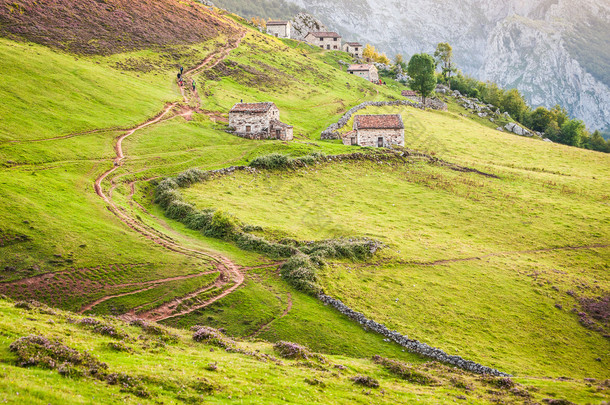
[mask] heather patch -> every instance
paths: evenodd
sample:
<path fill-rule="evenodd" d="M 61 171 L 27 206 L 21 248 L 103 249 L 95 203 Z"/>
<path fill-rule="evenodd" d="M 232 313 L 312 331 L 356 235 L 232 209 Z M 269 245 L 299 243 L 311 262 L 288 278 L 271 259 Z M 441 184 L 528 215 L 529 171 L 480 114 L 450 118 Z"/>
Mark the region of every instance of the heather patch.
<path fill-rule="evenodd" d="M 369 376 L 363 375 L 358 375 L 351 378 L 354 384 L 359 385 L 370 388 L 379 388 L 379 381 Z"/>
<path fill-rule="evenodd" d="M 79 376 L 84 375 L 97 376 L 102 375 L 107 368 L 106 364 L 99 361 L 92 355 L 86 352 L 80 352 L 63 344 L 60 340 L 54 339 L 54 340 L 38 335 L 30 335 L 18 339 L 9 346 L 9 350 L 17 355 L 17 364 L 22 367 L 35 366 L 57 370 L 61 374 L 67 376 Z"/>

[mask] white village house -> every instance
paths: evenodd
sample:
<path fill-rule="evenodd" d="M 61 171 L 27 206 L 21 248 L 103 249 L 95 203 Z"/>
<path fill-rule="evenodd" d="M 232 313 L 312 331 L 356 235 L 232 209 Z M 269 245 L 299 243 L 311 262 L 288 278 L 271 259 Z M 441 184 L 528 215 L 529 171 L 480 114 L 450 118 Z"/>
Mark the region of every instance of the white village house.
<path fill-rule="evenodd" d="M 290 21 L 283 21 L 271 20 L 266 23 L 267 29 L 267 33 L 276 37 L 281 38 L 286 38 L 291 39 L 291 29 L 292 27 Z"/>
<path fill-rule="evenodd" d="M 357 59 L 362 59 L 363 55 L 363 49 L 364 49 L 363 45 L 357 42 L 346 42 L 343 46 L 343 51 L 348 53 L 353 57 Z"/>
<path fill-rule="evenodd" d="M 361 77 L 369 81 L 374 82 L 378 82 L 379 80 L 378 70 L 374 65 L 370 64 L 353 64 L 348 67 L 347 72 L 354 75 Z"/>
<path fill-rule="evenodd" d="M 365 147 L 389 147 L 393 145 L 404 146 L 404 126 L 401 115 L 397 114 L 389 115 L 359 115 L 355 116 L 353 124 L 353 130 L 343 135 L 343 143 L 346 145 L 357 145 Z"/>
<path fill-rule="evenodd" d="M 293 127 L 280 121 L 280 112 L 277 106 L 271 102 L 264 102 L 260 103 L 238 103 L 233 106 L 229 113 L 229 126 L 236 135 L 250 139 L 277 139 L 285 141 L 289 141 L 293 139 Z"/>
<path fill-rule="evenodd" d="M 314 45 L 327 50 L 341 50 L 341 37 L 338 33 L 334 32 L 309 32 L 305 37 L 305 41 L 310 44 Z"/>

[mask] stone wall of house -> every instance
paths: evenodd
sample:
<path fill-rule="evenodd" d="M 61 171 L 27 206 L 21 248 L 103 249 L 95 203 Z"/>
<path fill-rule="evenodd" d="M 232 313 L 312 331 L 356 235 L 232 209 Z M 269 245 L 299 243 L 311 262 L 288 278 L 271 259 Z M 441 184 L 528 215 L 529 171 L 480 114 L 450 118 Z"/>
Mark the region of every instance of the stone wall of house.
<path fill-rule="evenodd" d="M 369 71 L 357 70 L 359 71 L 354 71 L 350 72 L 350 74 L 366 79 L 367 81 L 371 81 L 370 73 Z"/>
<path fill-rule="evenodd" d="M 352 108 L 345 113 L 339 121 L 328 126 L 321 134 L 321 139 L 342 139 L 338 131 L 340 128 L 344 127 L 351 118 L 353 114 L 365 108 L 373 106 L 409 106 L 421 109 L 425 109 L 421 102 L 417 103 L 407 100 L 400 100 L 396 101 L 388 101 L 376 102 L 370 101 L 364 102 Z M 440 105 L 436 103 L 429 105 L 427 102 L 426 107 L 436 110 L 446 110 L 447 106 L 443 103 Z"/>
<path fill-rule="evenodd" d="M 229 112 L 229 126 L 233 129 L 236 134 L 247 134 L 246 127 L 250 125 L 250 133 L 254 134 L 268 132 L 271 120 L 275 119 L 279 120 L 279 109 L 273 107 L 264 113 L 242 112 Z"/>
<path fill-rule="evenodd" d="M 311 44 L 322 48 L 326 50 L 342 50 L 341 38 L 319 38 L 309 34 L 306 38 L 306 41 Z"/>
<path fill-rule="evenodd" d="M 379 138 L 383 138 L 383 143 L 382 147 L 387 147 L 394 145 L 404 146 L 404 129 L 357 129 L 357 145 L 365 147 L 378 147 L 379 143 L 378 142 Z"/>
<path fill-rule="evenodd" d="M 268 25 L 267 28 L 267 33 L 274 36 L 281 38 L 291 38 L 291 32 L 290 25 Z"/>
<path fill-rule="evenodd" d="M 355 58 L 360 59 L 362 59 L 363 55 L 363 47 L 355 47 L 348 44 L 343 45 L 343 50 L 351 55 Z"/>
<path fill-rule="evenodd" d="M 390 330 L 385 326 L 367 318 L 361 313 L 355 311 L 348 307 L 343 302 L 326 295 L 322 294 L 317 297 L 324 303 L 331 306 L 349 318 L 359 323 L 363 328 L 376 332 L 404 347 L 412 353 L 416 353 L 434 360 L 455 366 L 474 373 L 486 375 L 507 377 L 511 375 L 500 371 L 463 358 L 455 355 L 450 355 L 439 349 L 409 338 L 395 331 Z"/>

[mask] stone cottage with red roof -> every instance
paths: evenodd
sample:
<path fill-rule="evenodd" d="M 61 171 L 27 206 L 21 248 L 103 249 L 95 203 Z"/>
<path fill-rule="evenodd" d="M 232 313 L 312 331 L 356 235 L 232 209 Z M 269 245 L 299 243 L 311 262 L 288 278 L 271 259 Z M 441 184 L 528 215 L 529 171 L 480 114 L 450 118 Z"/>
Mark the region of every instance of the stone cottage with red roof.
<path fill-rule="evenodd" d="M 306 42 L 313 45 L 318 46 L 323 49 L 330 50 L 342 50 L 341 37 L 338 33 L 334 32 L 309 32 L 304 38 Z"/>
<path fill-rule="evenodd" d="M 264 102 L 260 103 L 241 103 L 235 104 L 229 113 L 229 126 L 234 134 L 244 138 L 260 140 L 263 139 L 277 139 L 285 141 L 289 141 L 293 139 L 293 127 L 280 121 L 280 112 L 277 106 L 271 102 Z"/>
<path fill-rule="evenodd" d="M 389 115 L 359 115 L 355 116 L 353 124 L 353 130 L 343 135 L 343 143 L 346 145 L 357 145 L 365 147 L 389 147 L 393 145 L 404 146 L 404 126 L 401 115 L 397 114 Z"/>
<path fill-rule="evenodd" d="M 378 82 L 379 80 L 378 69 L 374 65 L 368 64 L 353 64 L 348 67 L 347 72 L 350 74 L 358 76 L 372 82 Z"/>

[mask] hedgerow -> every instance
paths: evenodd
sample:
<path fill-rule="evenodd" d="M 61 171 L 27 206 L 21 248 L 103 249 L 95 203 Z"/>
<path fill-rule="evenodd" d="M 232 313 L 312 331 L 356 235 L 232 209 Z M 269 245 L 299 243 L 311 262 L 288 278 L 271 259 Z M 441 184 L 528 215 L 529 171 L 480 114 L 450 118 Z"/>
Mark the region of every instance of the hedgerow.
<path fill-rule="evenodd" d="M 317 269 L 325 265 L 326 258 L 355 260 L 367 260 L 382 246 L 379 242 L 369 239 L 360 239 L 348 238 L 303 242 L 290 239 L 286 239 L 274 242 L 251 233 L 262 228 L 244 224 L 232 215 L 219 209 L 198 209 L 184 200 L 179 189 L 210 178 L 212 173 L 219 174 L 231 173 L 244 167 L 234 167 L 207 173 L 197 169 L 190 169 L 173 178 L 163 179 L 156 187 L 154 201 L 162 207 L 168 217 L 180 221 L 191 229 L 199 231 L 206 236 L 225 240 L 244 250 L 260 253 L 275 259 L 287 259 L 281 268 L 281 275 L 289 284 L 301 291 L 314 295 L 320 294 L 322 290 L 318 283 Z M 279 170 L 308 166 L 327 159 L 325 155 L 317 153 L 297 158 L 291 158 L 285 155 L 275 153 L 255 158 L 250 162 L 250 166 L 258 169 Z"/>

